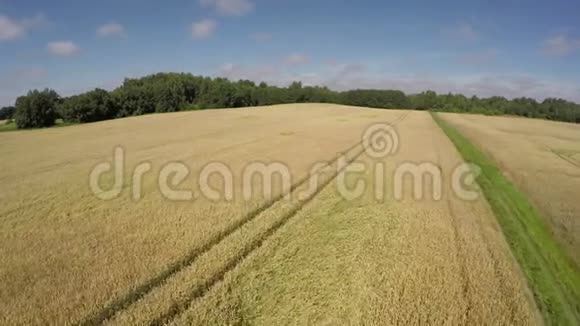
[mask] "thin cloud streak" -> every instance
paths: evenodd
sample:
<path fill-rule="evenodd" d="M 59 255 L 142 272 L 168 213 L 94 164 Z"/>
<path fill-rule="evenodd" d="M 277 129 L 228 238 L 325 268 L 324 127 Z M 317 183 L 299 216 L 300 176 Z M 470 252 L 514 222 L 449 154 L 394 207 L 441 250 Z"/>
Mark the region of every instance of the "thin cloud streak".
<path fill-rule="evenodd" d="M 102 25 L 97 28 L 96 35 L 99 37 L 127 37 L 128 35 L 125 28 L 122 24 L 115 22 L 112 22 Z"/>
<path fill-rule="evenodd" d="M 80 52 L 80 49 L 74 42 L 66 40 L 68 41 L 57 41 L 48 43 L 47 48 L 48 52 L 53 55 L 57 56 L 66 57 L 74 56 Z"/>
<path fill-rule="evenodd" d="M 204 19 L 197 22 L 192 23 L 191 28 L 191 34 L 193 39 L 204 39 L 208 38 L 213 35 L 217 27 L 217 23 L 211 19 Z"/>

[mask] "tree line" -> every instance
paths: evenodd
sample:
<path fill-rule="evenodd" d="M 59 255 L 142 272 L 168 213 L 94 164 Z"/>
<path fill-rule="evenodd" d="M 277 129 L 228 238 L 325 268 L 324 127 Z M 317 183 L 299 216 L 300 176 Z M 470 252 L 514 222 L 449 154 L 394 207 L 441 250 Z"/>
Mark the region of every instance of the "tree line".
<path fill-rule="evenodd" d="M 287 87 L 276 87 L 263 82 L 258 84 L 248 80 L 231 81 L 224 78 L 212 78 L 183 73 L 160 73 L 136 79 L 126 79 L 121 86 L 111 92 L 101 89 L 97 89 L 71 97 L 62 97 L 53 90 L 33 90 L 17 99 L 14 107 L 5 107 L 0 110 L 0 120 L 14 119 L 18 128 L 29 128 L 48 127 L 55 124 L 56 119 L 61 119 L 67 123 L 84 123 L 154 113 L 215 108 L 234 108 L 291 103 L 330 103 L 388 109 L 407 109 L 478 113 L 492 115 L 513 115 L 562 121 L 580 123 L 580 105 L 563 99 L 549 98 L 541 102 L 528 98 L 518 98 L 510 100 L 503 97 L 478 98 L 477 96 L 468 97 L 458 94 L 440 94 L 430 91 L 409 95 L 397 90 L 368 90 L 360 89 L 341 92 L 333 91 L 326 87 L 312 86 L 303 86 L 301 82 L 294 82 Z"/>

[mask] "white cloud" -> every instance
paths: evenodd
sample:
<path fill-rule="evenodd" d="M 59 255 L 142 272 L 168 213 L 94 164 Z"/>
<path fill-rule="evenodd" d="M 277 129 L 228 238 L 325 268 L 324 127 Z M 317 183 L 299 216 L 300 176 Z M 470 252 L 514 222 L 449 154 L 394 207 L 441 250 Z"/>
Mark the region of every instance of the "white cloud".
<path fill-rule="evenodd" d="M 257 41 L 269 41 L 273 38 L 272 34 L 263 32 L 258 32 L 260 33 L 254 33 L 251 38 Z"/>
<path fill-rule="evenodd" d="M 47 48 L 49 52 L 50 53 L 56 56 L 61 56 L 66 57 L 76 55 L 80 50 L 80 49 L 74 42 L 70 41 L 54 41 L 56 42 L 52 42 L 48 43 Z"/>
<path fill-rule="evenodd" d="M 451 39 L 461 41 L 467 41 L 471 42 L 476 41 L 480 38 L 480 34 L 471 24 L 463 23 L 456 26 L 444 29 L 443 32 L 444 35 Z"/>
<path fill-rule="evenodd" d="M 42 14 L 38 14 L 31 18 L 27 18 L 20 20 L 11 19 L 11 18 L 0 14 L 0 41 L 4 41 L 15 40 L 24 37 L 29 31 L 38 27 L 46 23 L 46 17 Z"/>
<path fill-rule="evenodd" d="M 4 16 L 0 16 L 0 40 L 13 40 L 19 38 L 25 35 L 26 31 L 18 22 L 12 20 L 8 17 Z"/>
<path fill-rule="evenodd" d="M 202 39 L 210 37 L 215 31 L 217 24 L 214 20 L 209 19 L 205 19 L 198 22 L 194 22 L 191 27 L 191 33 L 193 38 L 196 39 Z"/>
<path fill-rule="evenodd" d="M 115 22 L 112 22 L 102 25 L 97 29 L 96 34 L 99 37 L 107 37 L 111 36 L 124 37 L 128 36 L 124 26 L 120 24 Z"/>
<path fill-rule="evenodd" d="M 567 55 L 580 48 L 580 39 L 570 39 L 567 35 L 561 34 L 562 35 L 557 35 L 545 40 L 543 43 L 541 51 L 543 54 L 557 56 L 563 56 Z"/>
<path fill-rule="evenodd" d="M 285 59 L 285 63 L 289 65 L 295 65 L 304 64 L 308 62 L 309 61 L 308 57 L 302 54 L 295 53 L 290 55 Z"/>
<path fill-rule="evenodd" d="M 213 8 L 220 14 L 230 16 L 241 16 L 253 11 L 254 5 L 251 1 L 247 0 L 200 0 L 200 4 L 204 7 L 209 7 Z"/>

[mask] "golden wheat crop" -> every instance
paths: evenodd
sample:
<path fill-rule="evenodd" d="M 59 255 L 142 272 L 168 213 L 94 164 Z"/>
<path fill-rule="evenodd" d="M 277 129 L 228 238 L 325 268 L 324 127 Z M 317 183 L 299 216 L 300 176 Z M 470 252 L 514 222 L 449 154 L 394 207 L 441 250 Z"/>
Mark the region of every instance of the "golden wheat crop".
<path fill-rule="evenodd" d="M 533 303 L 500 230 L 485 200 L 463 201 L 456 197 L 449 184 L 444 185 L 441 199 L 436 201 L 428 190 L 423 199 L 414 199 L 411 184 L 404 186 L 404 199 L 396 200 L 388 185 L 385 201 L 377 201 L 373 194 L 374 172 L 370 169 L 362 176 L 369 186 L 362 197 L 350 202 L 341 197 L 331 184 L 325 189 L 274 236 L 242 262 L 206 295 L 191 302 L 187 311 L 173 320 L 174 324 L 229 324 L 244 323 L 261 325 L 284 324 L 359 324 L 382 325 L 409 324 L 542 324 Z M 397 124 L 401 142 L 400 152 L 384 161 L 388 167 L 387 176 L 392 176 L 395 169 L 403 163 L 433 162 L 441 168 L 446 181 L 461 160 L 450 142 L 426 113 L 413 112 Z M 362 155 L 358 160 L 371 167 L 378 161 Z M 426 190 L 432 189 L 432 183 L 425 182 Z"/>
<path fill-rule="evenodd" d="M 535 309 L 503 237 L 483 198 L 470 202 L 455 198 L 446 180 L 442 200 L 416 200 L 406 185 L 402 201 L 392 198 L 392 172 L 403 163 L 432 162 L 443 169 L 445 179 L 461 159 L 427 113 L 379 110 L 338 106 L 305 104 L 245 109 L 186 112 L 138 117 L 63 128 L 0 134 L 0 152 L 3 157 L 0 173 L 0 260 L 0 307 L 2 324 L 159 324 L 168 323 L 221 324 L 245 321 L 256 324 L 353 323 L 387 324 L 402 323 L 470 323 L 529 324 L 537 322 Z M 171 201 L 163 196 L 154 177 L 168 162 L 181 162 L 190 168 L 190 179 L 178 187 L 200 193 L 193 179 L 208 162 L 223 162 L 234 174 L 234 201 L 215 201 L 199 196 L 190 201 Z M 138 164 L 149 161 L 153 169 L 144 176 L 140 200 L 133 200 L 131 177 L 125 178 L 120 196 L 107 202 L 99 199 L 89 190 L 88 175 L 98 162 L 111 161 L 114 147 L 121 146 L 125 154 L 125 176 Z M 344 151 L 347 159 L 363 162 L 369 167 L 380 161 L 386 165 L 386 200 L 376 202 L 369 187 L 362 198 L 349 201 L 339 196 L 334 185 L 339 155 Z M 248 201 L 242 199 L 241 171 L 249 162 L 283 162 L 290 168 L 293 187 L 289 190 L 275 182 L 273 201 L 256 194 Z M 400 139 L 399 152 L 383 160 L 368 158 L 359 143 L 366 127 L 377 122 L 396 124 Z M 330 162 L 330 169 L 322 175 L 320 187 L 311 188 L 307 175 L 314 162 Z M 372 186 L 374 181 L 369 170 L 359 175 Z M 293 194 L 289 200 L 274 200 L 287 191 Z M 261 180 L 252 180 L 252 187 L 260 191 Z M 217 188 L 226 187 L 217 180 L 211 184 Z M 104 178 L 104 185 L 112 184 L 112 178 Z"/>
<path fill-rule="evenodd" d="M 533 203 L 541 210 L 556 238 L 562 243 L 576 263 L 580 265 L 580 202 L 578 198 L 580 191 L 580 126 L 575 124 L 511 117 L 491 117 L 475 115 L 442 114 L 442 116 L 496 160 L 506 175 L 528 194 Z"/>
<path fill-rule="evenodd" d="M 147 283 L 199 247 L 209 242 L 234 223 L 238 222 L 265 202 L 259 195 L 249 201 L 242 200 L 237 181 L 234 202 L 212 201 L 200 198 L 190 202 L 167 201 L 159 192 L 154 175 L 169 161 L 180 161 L 190 167 L 192 176 L 198 173 L 201 166 L 211 161 L 223 162 L 231 168 L 237 180 L 243 167 L 251 161 L 280 161 L 288 165 L 295 180 L 305 175 L 313 162 L 332 158 L 355 143 L 365 126 L 386 116 L 395 116 L 396 112 L 364 110 L 323 105 L 293 105 L 242 110 L 218 110 L 145 116 L 56 129 L 3 133 L 0 137 L 0 152 L 3 157 L 0 172 L 1 187 L 0 270 L 2 323 L 61 323 L 75 322 L 101 310 L 141 285 Z M 150 162 L 154 169 L 144 177 L 142 201 L 131 200 L 130 180 L 125 180 L 126 187 L 118 198 L 104 202 L 92 194 L 88 186 L 89 172 L 96 163 L 111 160 L 114 147 L 119 145 L 125 148 L 126 175 L 140 162 Z M 196 185 L 191 180 L 180 187 L 194 189 Z"/>

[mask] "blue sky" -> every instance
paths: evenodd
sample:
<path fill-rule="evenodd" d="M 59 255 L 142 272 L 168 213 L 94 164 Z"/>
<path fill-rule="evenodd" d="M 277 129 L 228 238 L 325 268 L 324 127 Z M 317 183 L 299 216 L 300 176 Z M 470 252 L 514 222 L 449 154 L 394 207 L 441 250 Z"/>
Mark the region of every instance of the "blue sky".
<path fill-rule="evenodd" d="M 124 77 L 136 77 L 160 71 L 179 71 L 238 79 L 242 78 L 282 85 L 300 79 L 306 84 L 323 84 L 335 89 L 368 88 L 387 88 L 415 92 L 430 89 L 440 92 L 456 92 L 483 96 L 500 95 L 508 97 L 526 96 L 542 99 L 551 95 L 580 102 L 580 2 L 576 0 L 544 1 L 527 0 L 447 1 L 409 1 L 251 0 L 190 0 L 162 1 L 158 0 L 52 1 L 0 0 L 0 105 L 9 105 L 28 89 L 49 87 L 66 96 L 98 87 L 112 89 L 120 84 Z"/>

